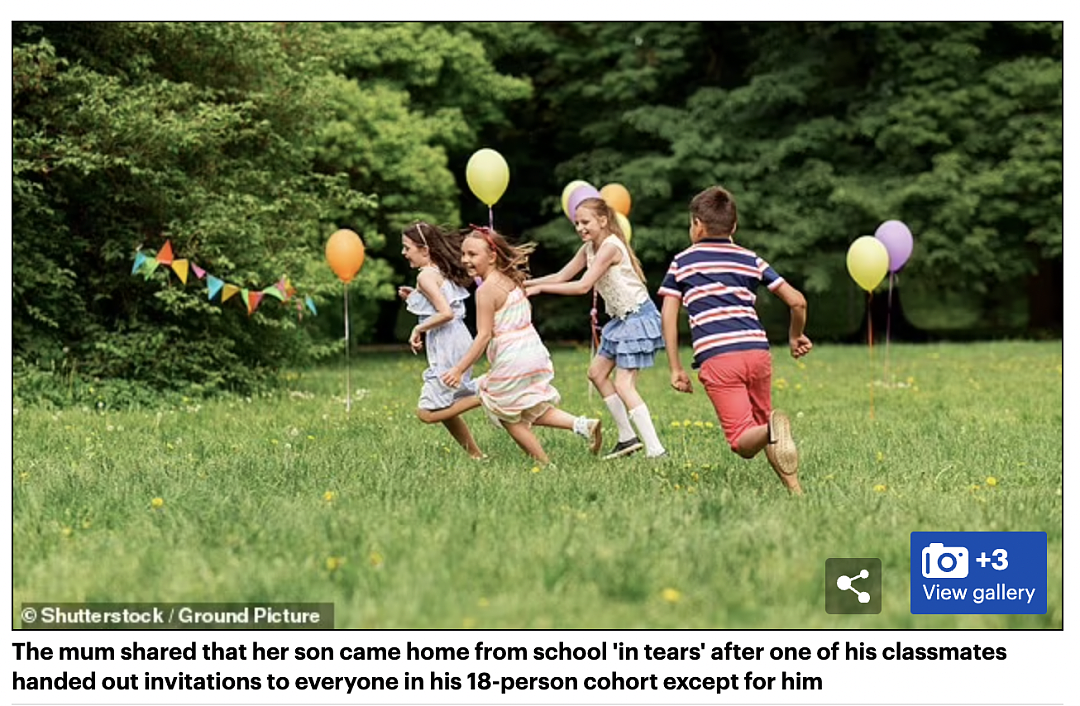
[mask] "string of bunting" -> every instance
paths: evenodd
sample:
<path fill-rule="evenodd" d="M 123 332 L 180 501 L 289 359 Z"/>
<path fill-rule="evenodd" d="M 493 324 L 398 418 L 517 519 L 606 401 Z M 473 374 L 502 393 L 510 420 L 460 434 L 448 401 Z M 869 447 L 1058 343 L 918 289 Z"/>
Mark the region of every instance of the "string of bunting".
<path fill-rule="evenodd" d="M 295 298 L 298 319 L 302 319 L 305 306 L 314 315 L 318 314 L 314 301 L 310 295 L 300 297 L 288 278 L 284 276 L 277 282 L 260 290 L 254 290 L 228 283 L 224 280 L 213 275 L 189 259 L 174 257 L 171 242 L 167 239 L 164 245 L 156 254 L 137 250 L 131 272 L 133 276 L 142 272 L 145 279 L 149 280 L 158 267 L 171 269 L 186 287 L 190 272 L 199 280 L 205 280 L 207 287 L 207 298 L 211 301 L 217 300 L 222 304 L 239 294 L 241 304 L 246 307 L 248 315 L 251 316 L 267 296 L 277 299 L 284 304 Z"/>

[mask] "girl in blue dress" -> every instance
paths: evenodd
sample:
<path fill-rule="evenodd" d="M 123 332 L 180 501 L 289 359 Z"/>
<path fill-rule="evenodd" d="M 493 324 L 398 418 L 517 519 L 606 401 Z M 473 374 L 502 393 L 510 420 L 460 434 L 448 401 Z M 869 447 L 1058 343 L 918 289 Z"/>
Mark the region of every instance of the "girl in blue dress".
<path fill-rule="evenodd" d="M 423 372 L 423 383 L 418 403 L 417 416 L 426 423 L 441 423 L 474 460 L 484 458 L 460 413 L 479 406 L 475 383 L 471 378 L 471 369 L 464 373 L 461 386 L 454 388 L 448 386 L 439 378 L 461 360 L 472 344 L 473 339 L 464 322 L 465 309 L 464 302 L 470 295 L 465 287 L 472 281 L 461 262 L 460 247 L 461 235 L 449 234 L 428 223 L 418 222 L 403 230 L 402 253 L 412 268 L 419 270 L 416 287 L 399 287 L 398 294 L 405 300 L 408 312 L 418 315 L 418 323 L 411 332 L 409 342 L 414 354 L 425 348 L 429 367 Z"/>
<path fill-rule="evenodd" d="M 649 410 L 636 387 L 639 370 L 653 366 L 656 352 L 664 348 L 660 314 L 649 295 L 641 265 L 622 232 L 612 208 L 600 197 L 582 200 L 575 214 L 575 227 L 583 243 L 573 258 L 557 273 L 525 281 L 526 293 L 530 296 L 539 294 L 580 295 L 595 289 L 604 302 L 611 319 L 602 330 L 600 347 L 588 370 L 588 377 L 601 395 L 616 423 L 619 440 L 604 459 L 621 458 L 644 448 L 648 458 L 664 458 L 667 453 L 656 431 Z M 580 279 L 572 280 L 582 270 L 586 271 Z"/>

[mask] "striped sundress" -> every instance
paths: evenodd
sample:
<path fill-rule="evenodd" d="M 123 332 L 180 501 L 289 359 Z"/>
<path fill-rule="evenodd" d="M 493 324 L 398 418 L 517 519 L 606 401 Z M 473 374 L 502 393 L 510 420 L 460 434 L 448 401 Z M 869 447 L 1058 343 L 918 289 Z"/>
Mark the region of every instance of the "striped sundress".
<path fill-rule="evenodd" d="M 490 364 L 490 371 L 476 380 L 479 400 L 493 423 L 532 423 L 549 409 L 560 402 L 560 395 L 551 383 L 554 377 L 554 370 L 550 355 L 531 321 L 531 306 L 522 288 L 517 287 L 511 291 L 502 307 L 495 312 L 493 336 L 487 348 L 487 357 Z"/>

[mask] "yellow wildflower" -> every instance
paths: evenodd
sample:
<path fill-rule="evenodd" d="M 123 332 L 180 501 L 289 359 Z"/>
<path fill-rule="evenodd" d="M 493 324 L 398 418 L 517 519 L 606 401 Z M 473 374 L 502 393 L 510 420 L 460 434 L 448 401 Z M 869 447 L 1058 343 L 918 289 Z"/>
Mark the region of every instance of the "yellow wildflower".
<path fill-rule="evenodd" d="M 669 603 L 678 603 L 681 599 L 681 594 L 677 589 L 671 588 L 666 588 L 661 591 L 661 596 L 663 600 Z"/>

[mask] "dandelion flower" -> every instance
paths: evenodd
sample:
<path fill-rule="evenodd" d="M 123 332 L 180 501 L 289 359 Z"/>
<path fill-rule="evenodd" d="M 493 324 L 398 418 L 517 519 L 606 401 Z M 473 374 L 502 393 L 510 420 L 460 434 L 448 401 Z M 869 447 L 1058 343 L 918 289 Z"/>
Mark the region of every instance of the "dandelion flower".
<path fill-rule="evenodd" d="M 707 428 L 713 428 L 714 426 L 715 425 L 711 422 L 708 421 L 703 425 Z"/>
<path fill-rule="evenodd" d="M 996 478 L 992 476 L 988 477 L 987 477 L 985 481 L 986 485 L 993 487 L 997 485 L 998 482 Z"/>
<path fill-rule="evenodd" d="M 691 426 L 692 422 L 688 419 L 684 419 L 682 424 L 685 428 Z"/>
<path fill-rule="evenodd" d="M 377 551 L 372 551 L 369 555 L 369 562 L 374 568 L 379 568 L 383 565 L 384 561 L 384 557 Z"/>
<path fill-rule="evenodd" d="M 160 497 L 156 497 L 151 500 L 151 504 L 152 508 L 157 509 L 161 509 L 164 505 L 164 500 Z"/>
<path fill-rule="evenodd" d="M 337 496 L 336 492 L 328 490 L 324 493 L 323 498 L 325 502 L 329 503 L 334 501 Z"/>
<path fill-rule="evenodd" d="M 694 422 L 694 426 L 700 428 L 704 428 L 704 424 L 701 420 Z"/>
<path fill-rule="evenodd" d="M 874 486 L 873 490 L 878 493 L 883 493 L 887 491 L 887 486 L 883 484 L 878 484 Z"/>
<path fill-rule="evenodd" d="M 306 440 L 313 441 L 315 440 L 315 436 L 311 435 L 308 435 Z"/>
<path fill-rule="evenodd" d="M 677 428 L 681 426 L 679 421 L 676 420 L 671 422 L 671 426 Z"/>
<path fill-rule="evenodd" d="M 664 601 L 672 604 L 677 603 L 681 600 L 681 594 L 677 589 L 671 588 L 666 588 L 661 591 L 661 596 Z"/>
<path fill-rule="evenodd" d="M 331 556 L 326 558 L 325 564 L 327 571 L 334 572 L 341 568 L 345 561 L 344 557 Z"/>
<path fill-rule="evenodd" d="M 64 526 L 61 531 L 62 536 L 66 538 L 71 536 L 73 532 L 72 527 Z"/>
<path fill-rule="evenodd" d="M 876 454 L 876 460 L 879 462 L 883 461 L 884 456 L 882 451 L 878 451 Z"/>
<path fill-rule="evenodd" d="M 531 470 L 532 473 L 540 473 L 542 469 L 538 466 L 534 466 Z"/>

